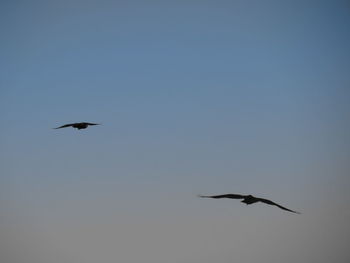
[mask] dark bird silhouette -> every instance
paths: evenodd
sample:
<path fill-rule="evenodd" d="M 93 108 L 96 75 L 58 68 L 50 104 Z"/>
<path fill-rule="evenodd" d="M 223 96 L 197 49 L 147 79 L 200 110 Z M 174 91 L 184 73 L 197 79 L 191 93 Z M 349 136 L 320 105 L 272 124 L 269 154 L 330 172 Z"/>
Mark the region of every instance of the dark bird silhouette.
<path fill-rule="evenodd" d="M 99 124 L 94 123 L 80 122 L 82 123 L 78 123 L 66 124 L 59 127 L 53 129 L 58 129 L 62 128 L 71 127 L 78 129 L 78 130 L 85 129 L 89 126 L 97 125 L 101 125 Z"/>
<path fill-rule="evenodd" d="M 199 195 L 199 197 L 204 198 L 210 198 L 219 199 L 223 198 L 238 199 L 244 199 L 240 202 L 246 203 L 244 204 L 248 205 L 255 203 L 260 202 L 267 204 L 276 206 L 284 210 L 295 213 L 300 214 L 300 213 L 289 209 L 282 206 L 270 200 L 261 198 L 258 198 L 251 195 L 230 194 L 229 194 L 223 194 L 225 195 L 221 195 L 207 196 Z"/>

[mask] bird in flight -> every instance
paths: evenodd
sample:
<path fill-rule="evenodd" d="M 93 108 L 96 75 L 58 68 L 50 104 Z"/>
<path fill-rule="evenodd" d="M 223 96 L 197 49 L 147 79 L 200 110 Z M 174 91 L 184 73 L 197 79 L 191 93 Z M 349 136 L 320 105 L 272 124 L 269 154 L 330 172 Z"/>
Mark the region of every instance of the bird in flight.
<path fill-rule="evenodd" d="M 85 129 L 89 126 L 97 125 L 101 125 L 99 124 L 93 123 L 83 122 L 79 122 L 81 123 L 76 123 L 66 124 L 59 127 L 53 129 L 58 129 L 62 128 L 71 127 L 78 129 L 78 130 Z"/>
<path fill-rule="evenodd" d="M 282 206 L 270 200 L 262 198 L 258 198 L 251 195 L 230 194 L 229 194 L 225 194 L 221 195 L 207 196 L 199 195 L 199 197 L 204 198 L 210 198 L 219 199 L 223 198 L 238 199 L 243 199 L 241 202 L 245 203 L 247 205 L 255 203 L 260 202 L 267 204 L 276 206 L 284 210 L 295 213 L 300 214 L 300 213 L 289 209 Z"/>

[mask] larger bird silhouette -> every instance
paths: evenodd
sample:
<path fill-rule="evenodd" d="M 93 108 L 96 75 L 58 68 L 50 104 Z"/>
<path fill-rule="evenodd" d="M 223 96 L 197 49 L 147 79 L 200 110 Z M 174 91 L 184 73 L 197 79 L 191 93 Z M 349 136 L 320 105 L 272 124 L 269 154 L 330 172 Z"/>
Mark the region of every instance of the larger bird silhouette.
<path fill-rule="evenodd" d="M 300 214 L 300 213 L 289 209 L 278 204 L 270 200 L 262 198 L 258 198 L 251 195 L 230 194 L 229 194 L 225 194 L 221 195 L 217 195 L 209 196 L 199 195 L 199 197 L 204 198 L 210 198 L 219 199 L 223 198 L 236 199 L 244 199 L 240 202 L 246 203 L 244 204 L 248 205 L 255 203 L 260 202 L 267 204 L 276 206 L 284 210 L 295 213 Z"/>
<path fill-rule="evenodd" d="M 71 127 L 78 129 L 78 130 L 85 129 L 89 126 L 97 125 L 101 125 L 100 124 L 84 122 L 79 122 L 81 123 L 76 123 L 66 124 L 59 127 L 53 129 L 57 129 Z"/>

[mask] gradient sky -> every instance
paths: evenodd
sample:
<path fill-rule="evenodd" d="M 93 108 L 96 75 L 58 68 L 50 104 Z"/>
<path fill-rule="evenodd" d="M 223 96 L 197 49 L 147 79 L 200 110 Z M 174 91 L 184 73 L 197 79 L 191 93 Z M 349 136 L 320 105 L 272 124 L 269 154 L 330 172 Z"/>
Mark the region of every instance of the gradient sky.
<path fill-rule="evenodd" d="M 0 123 L 0 256 L 3 263 L 213 263 L 310 263 L 349 262 L 350 223 L 350 115 L 350 33 L 350 5 L 348 1 L 276 1 L 245 0 L 131 1 L 53 0 L 9 1 L 0 2 Z M 262 204 L 247 206 L 234 200 L 197 199 L 196 194 L 219 194 L 223 193 L 253 194 L 271 199 L 303 214 L 297 215 Z M 81 121 L 95 122 L 104 124 L 79 131 L 71 129 L 52 130 L 58 125 Z"/>

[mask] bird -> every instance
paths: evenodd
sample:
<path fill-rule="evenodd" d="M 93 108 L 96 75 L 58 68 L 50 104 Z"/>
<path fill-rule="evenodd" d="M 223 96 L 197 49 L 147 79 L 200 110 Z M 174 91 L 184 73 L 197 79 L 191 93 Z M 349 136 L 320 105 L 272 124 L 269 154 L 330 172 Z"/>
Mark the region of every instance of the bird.
<path fill-rule="evenodd" d="M 254 204 L 253 203 L 261 202 L 267 204 L 276 206 L 284 210 L 298 214 L 300 214 L 299 212 L 291 210 L 276 203 L 270 200 L 262 198 L 259 198 L 251 195 L 231 194 L 225 194 L 221 195 L 215 195 L 211 196 L 199 195 L 199 197 L 204 198 L 210 198 L 219 199 L 223 198 L 238 199 L 244 199 L 240 202 L 247 204 L 246 205 Z"/>
<path fill-rule="evenodd" d="M 59 127 L 53 129 L 58 129 L 62 128 L 71 127 L 78 129 L 78 130 L 85 129 L 89 126 L 97 125 L 101 125 L 99 124 L 93 123 L 83 122 L 79 122 L 81 123 L 76 123 L 66 124 Z"/>

